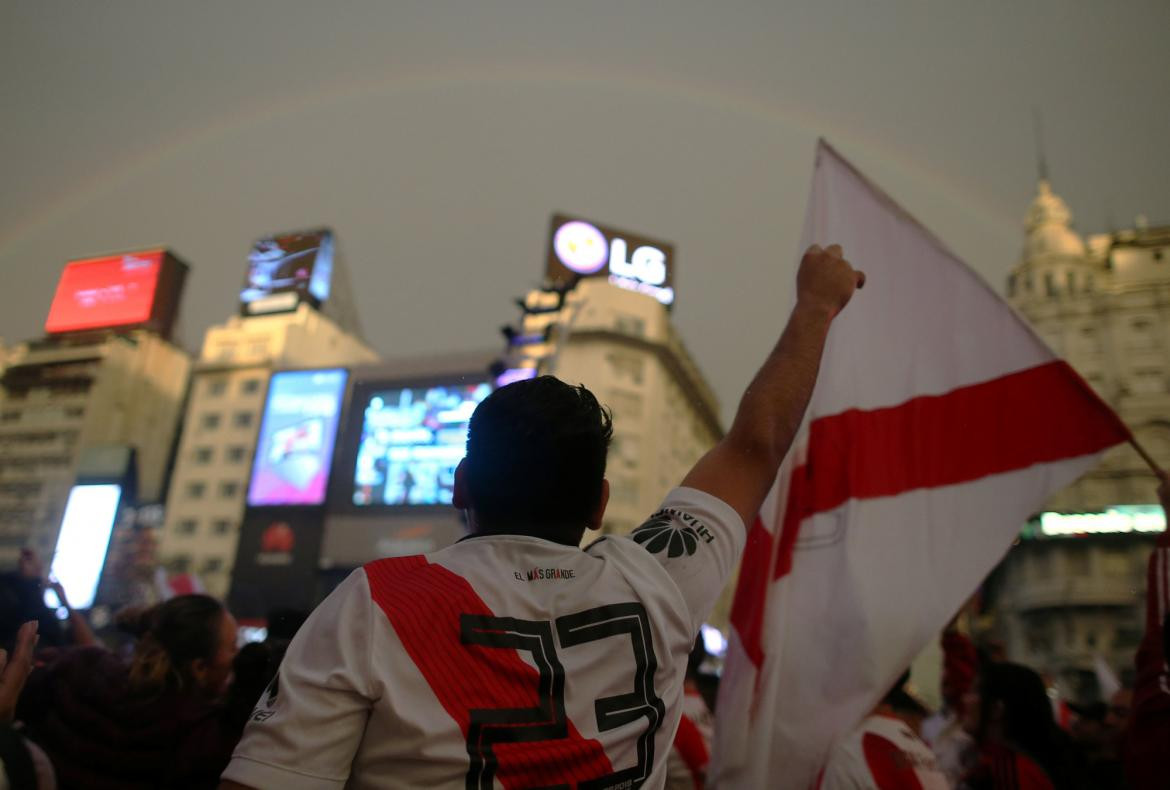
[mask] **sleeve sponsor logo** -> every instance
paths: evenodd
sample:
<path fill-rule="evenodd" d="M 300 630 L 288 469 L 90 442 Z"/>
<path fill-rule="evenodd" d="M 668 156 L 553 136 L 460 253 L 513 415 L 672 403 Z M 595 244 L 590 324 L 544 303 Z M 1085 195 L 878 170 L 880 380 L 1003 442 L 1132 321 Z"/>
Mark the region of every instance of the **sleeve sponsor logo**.
<path fill-rule="evenodd" d="M 654 515 L 632 532 L 631 537 L 650 552 L 656 554 L 666 550 L 668 558 L 694 555 L 701 543 L 710 543 L 714 541 L 714 536 L 702 522 L 690 514 L 667 507 Z"/>

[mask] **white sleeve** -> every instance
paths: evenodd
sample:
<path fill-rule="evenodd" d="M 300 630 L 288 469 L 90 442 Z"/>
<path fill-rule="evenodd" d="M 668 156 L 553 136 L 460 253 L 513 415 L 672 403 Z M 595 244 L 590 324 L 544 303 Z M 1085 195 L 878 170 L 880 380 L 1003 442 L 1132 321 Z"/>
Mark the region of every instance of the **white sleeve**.
<path fill-rule="evenodd" d="M 741 555 L 746 538 L 746 529 L 740 517 L 728 504 L 710 494 L 693 488 L 679 487 L 669 492 L 657 512 L 629 535 L 656 559 L 674 580 L 684 599 L 691 619 L 692 631 L 696 632 L 710 613 Z"/>
<path fill-rule="evenodd" d="M 349 777 L 352 761 L 362 739 L 372 704 L 370 664 L 370 637 L 373 605 L 364 571 L 358 569 L 313 611 L 289 646 L 275 679 L 258 702 L 223 777 L 254 788 L 279 787 L 283 790 L 342 788 Z"/>

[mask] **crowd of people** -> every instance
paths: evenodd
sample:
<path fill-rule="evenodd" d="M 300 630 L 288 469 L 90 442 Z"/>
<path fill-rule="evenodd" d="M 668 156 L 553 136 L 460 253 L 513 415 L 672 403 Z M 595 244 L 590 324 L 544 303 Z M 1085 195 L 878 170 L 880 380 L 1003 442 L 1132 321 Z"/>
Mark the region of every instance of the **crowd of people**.
<path fill-rule="evenodd" d="M 107 646 L 56 589 L 67 616 L 64 626 L 42 603 L 45 574 L 31 553 L 0 582 L 0 757 L 6 786 L 15 788 L 464 787 L 703 787 L 709 770 L 714 698 L 697 634 L 744 548 L 745 527 L 759 510 L 808 402 L 829 324 L 865 282 L 836 248 L 811 248 L 798 273 L 798 302 L 774 351 L 748 388 L 729 434 L 694 468 L 632 539 L 605 537 L 579 549 L 587 529 L 599 529 L 608 496 L 604 462 L 612 430 L 610 417 L 588 390 L 543 377 L 501 388 L 485 399 L 472 417 L 466 458 L 455 472 L 454 504 L 467 512 L 471 536 L 433 555 L 376 560 L 357 570 L 312 613 L 272 613 L 267 641 L 237 646 L 238 624 L 220 601 L 202 594 L 182 595 L 117 617 L 125 646 Z M 904 675 L 853 732 L 835 744 L 818 781 L 821 788 L 951 788 L 977 790 L 1170 787 L 1170 690 L 1167 686 L 1167 532 L 1152 557 L 1148 632 L 1137 657 L 1136 687 L 1077 711 L 1067 730 L 1059 725 L 1045 684 L 1036 671 L 989 654 L 952 627 L 943 634 L 942 710 L 931 712 L 908 691 Z"/>

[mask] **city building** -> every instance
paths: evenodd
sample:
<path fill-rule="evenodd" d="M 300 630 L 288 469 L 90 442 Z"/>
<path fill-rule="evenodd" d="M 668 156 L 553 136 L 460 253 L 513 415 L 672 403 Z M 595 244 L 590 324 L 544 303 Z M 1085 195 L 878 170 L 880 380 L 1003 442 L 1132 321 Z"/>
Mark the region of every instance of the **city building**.
<path fill-rule="evenodd" d="M 1098 466 L 1073 485 L 1055 495 L 1046 507 L 1054 527 L 1039 519 L 1028 527 L 988 585 L 988 601 L 995 618 L 994 634 L 1005 643 L 1009 657 L 1038 668 L 1063 681 L 1072 696 L 1096 694 L 1094 671 L 1100 656 L 1115 673 L 1126 674 L 1142 632 L 1146 560 L 1161 519 L 1156 503 L 1154 476 L 1134 448 L 1124 444 L 1109 451 Z M 1170 465 L 1170 227 L 1152 227 L 1141 217 L 1133 228 L 1082 238 L 1071 226 L 1071 212 L 1043 179 L 1027 214 L 1023 255 L 1007 281 L 1008 298 L 1053 349 L 1066 359 L 1129 426 L 1137 439 L 1163 469 Z M 1061 522 L 1059 514 L 1085 517 Z"/>
<path fill-rule="evenodd" d="M 148 250 L 69 262 L 64 270 L 50 308 L 44 337 L 3 348 L 0 379 L 0 566 L 14 564 L 22 547 L 32 547 L 47 563 L 54 551 L 68 495 L 79 477 L 79 466 L 85 455 L 115 448 L 134 451 L 122 456 L 136 459 L 135 501 L 125 504 L 160 502 L 165 490 L 191 363 L 189 354 L 169 340 L 188 266 L 165 250 Z"/>
<path fill-rule="evenodd" d="M 270 376 L 275 369 L 337 367 L 373 362 L 378 356 L 360 337 L 352 334 L 307 302 L 300 302 L 292 312 L 237 316 L 207 330 L 199 357 L 194 364 L 182 432 L 166 503 L 166 514 L 159 545 L 159 557 L 174 572 L 194 572 L 212 595 L 226 596 L 236 553 L 255 447 Z"/>
<path fill-rule="evenodd" d="M 188 353 L 151 332 L 140 330 L 127 333 L 110 333 L 66 344 L 51 340 L 28 341 L 9 350 L 0 382 L 0 563 L 12 564 L 26 544 L 46 558 L 52 555 L 67 497 L 77 478 L 77 464 L 84 449 L 101 445 L 125 445 L 136 449 L 139 474 L 137 494 L 139 501 L 159 501 L 164 493 L 168 467 L 184 399 L 190 364 Z"/>

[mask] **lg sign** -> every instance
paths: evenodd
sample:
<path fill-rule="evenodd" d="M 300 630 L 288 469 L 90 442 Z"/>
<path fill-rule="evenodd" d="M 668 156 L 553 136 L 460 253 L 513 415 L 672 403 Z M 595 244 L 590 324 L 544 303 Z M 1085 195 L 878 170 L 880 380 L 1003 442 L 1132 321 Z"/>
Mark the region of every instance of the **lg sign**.
<path fill-rule="evenodd" d="M 581 220 L 556 215 L 553 219 L 551 246 L 547 269 L 548 276 L 556 284 L 567 284 L 577 277 L 607 276 L 610 282 L 621 287 L 648 294 L 669 307 L 674 301 L 671 266 L 673 246 Z"/>

